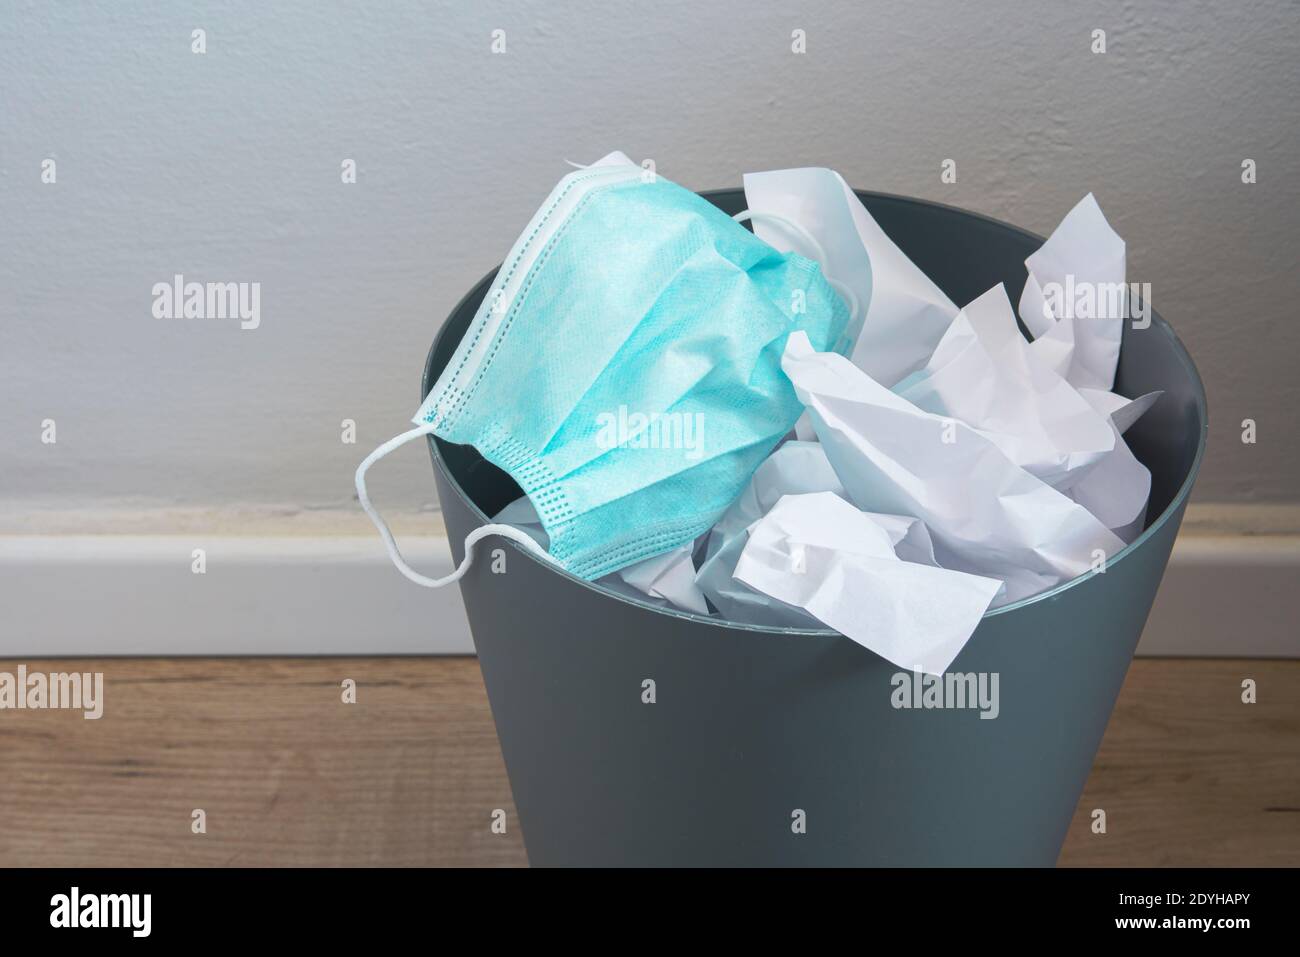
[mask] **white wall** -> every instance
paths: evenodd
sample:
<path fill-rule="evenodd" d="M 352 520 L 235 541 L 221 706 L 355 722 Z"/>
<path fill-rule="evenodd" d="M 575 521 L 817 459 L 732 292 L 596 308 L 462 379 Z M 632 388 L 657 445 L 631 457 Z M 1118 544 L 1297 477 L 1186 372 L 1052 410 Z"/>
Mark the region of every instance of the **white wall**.
<path fill-rule="evenodd" d="M 1090 189 L 1129 244 L 1131 279 L 1152 282 L 1155 302 L 1191 348 L 1211 391 L 1212 435 L 1199 500 L 1295 500 L 1300 494 L 1297 429 L 1300 275 L 1295 268 L 1300 192 L 1300 19 L 1291 0 L 1218 6 L 1182 3 L 1104 4 L 1085 14 L 1069 4 L 955 3 L 552 2 L 419 4 L 386 0 L 369 4 L 224 2 L 185 12 L 177 4 L 8 4 L 0 28 L 0 495 L 15 513 L 50 507 L 279 505 L 311 509 L 350 505 L 352 469 L 365 450 L 403 427 L 417 405 L 419 372 L 435 329 L 459 296 L 499 259 L 570 160 L 588 161 L 613 148 L 656 160 L 660 172 L 695 189 L 738 184 L 744 170 L 813 164 L 837 167 L 856 186 L 940 199 L 1045 232 Z M 154 319 L 151 287 L 179 272 L 191 279 L 262 283 L 262 326 L 243 332 L 232 322 Z M 408 449 L 375 480 L 386 501 L 415 506 L 433 499 L 428 457 Z M 1242 418 L 1258 419 L 1258 445 L 1238 441 Z M 358 422 L 358 445 L 339 443 L 341 419 Z M 1258 185 L 1239 182 L 1244 157 L 1258 161 Z M 942 159 L 958 161 L 957 185 L 939 183 Z M 358 184 L 339 182 L 344 158 L 359 163 Z M 1092 29 L 1107 30 L 1108 53 L 1090 53 Z M 191 29 L 207 30 L 207 54 L 191 53 Z M 490 54 L 490 32 L 506 30 L 507 54 Z M 790 53 L 792 29 L 807 31 L 807 54 Z M 57 445 L 40 443 L 45 418 L 57 420 Z M 43 159 L 57 160 L 57 183 L 40 182 Z"/>

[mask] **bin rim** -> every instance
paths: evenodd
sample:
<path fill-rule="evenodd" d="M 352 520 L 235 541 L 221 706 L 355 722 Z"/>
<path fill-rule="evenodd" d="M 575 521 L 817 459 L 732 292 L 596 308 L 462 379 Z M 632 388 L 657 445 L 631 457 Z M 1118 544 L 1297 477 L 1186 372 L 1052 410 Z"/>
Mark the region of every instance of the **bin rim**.
<path fill-rule="evenodd" d="M 1161 514 L 1145 528 L 1139 536 L 1106 561 L 1107 570 L 1121 562 L 1157 533 L 1187 501 L 1203 461 L 1208 436 L 1208 404 L 1203 382 L 1189 352 L 1166 320 L 1153 307 L 1151 313 L 1152 325 L 1171 341 L 1178 361 L 1193 383 L 1200 428 L 1196 450 L 1191 465 L 1178 490 Z M 515 543 L 507 542 L 521 560 L 534 562 L 577 585 L 598 593 L 606 599 L 622 602 L 642 610 L 722 628 L 779 636 L 840 637 L 840 633 L 832 629 L 776 627 L 737 622 L 718 616 L 703 615 L 632 598 L 602 587 L 596 582 L 583 579 L 530 553 Z M 859 198 L 901 201 L 959 214 L 982 222 L 986 225 L 1043 244 L 1047 239 L 1033 232 L 982 214 L 944 203 L 897 194 L 854 189 Z M 437 331 L 428 353 L 421 378 L 421 404 L 435 383 L 433 363 L 450 319 L 490 285 L 499 268 L 499 263 L 461 297 Z M 981 620 L 1007 614 L 1037 603 L 1052 600 L 1104 571 L 1091 570 L 1051 588 L 985 612 Z M 429 434 L 427 440 L 433 465 L 483 525 L 492 521 L 464 490 L 444 460 L 434 435 Z M 697 191 L 705 199 L 743 193 L 743 187 L 733 187 Z"/>

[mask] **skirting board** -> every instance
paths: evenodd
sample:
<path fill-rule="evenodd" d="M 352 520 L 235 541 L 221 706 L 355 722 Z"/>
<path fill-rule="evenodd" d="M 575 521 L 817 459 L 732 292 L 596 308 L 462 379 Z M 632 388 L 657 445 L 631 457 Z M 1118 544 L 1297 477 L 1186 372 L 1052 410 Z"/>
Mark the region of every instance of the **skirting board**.
<path fill-rule="evenodd" d="M 421 589 L 397 574 L 375 536 L 216 537 L 197 542 L 193 535 L 0 536 L 0 658 L 119 655 L 379 655 L 474 653 L 458 588 Z M 1296 623 L 1300 618 L 1300 536 L 1184 536 L 1179 541 L 1137 653 L 1151 656 L 1300 657 Z M 404 538 L 403 551 L 413 565 L 434 576 L 450 571 L 450 552 L 445 538 Z M 194 572 L 193 548 L 204 548 L 204 572 Z"/>

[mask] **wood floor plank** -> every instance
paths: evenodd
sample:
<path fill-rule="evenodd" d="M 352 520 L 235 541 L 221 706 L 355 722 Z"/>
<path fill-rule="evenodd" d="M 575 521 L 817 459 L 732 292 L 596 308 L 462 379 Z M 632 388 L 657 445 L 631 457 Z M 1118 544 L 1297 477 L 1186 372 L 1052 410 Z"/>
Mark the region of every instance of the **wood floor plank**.
<path fill-rule="evenodd" d="M 1300 866 L 1300 661 L 1260 660 L 1138 659 L 1131 668 L 1083 794 L 1059 861 L 1061 865 L 1160 866 Z M 1094 808 L 1106 810 L 1106 834 L 1093 834 L 1090 825 Z M 1257 704 L 1242 703 L 1242 681 L 1248 678 L 1256 681 Z"/>
<path fill-rule="evenodd" d="M 106 709 L 98 721 L 70 711 L 0 711 L 0 866 L 317 865 L 522 865 L 527 861 L 477 663 L 473 658 L 305 659 L 189 658 L 26 661 L 29 672 L 103 671 Z M 1061 865 L 1300 865 L 1300 662 L 1145 659 L 1134 662 L 1061 856 Z M 1259 703 L 1241 704 L 1241 680 L 1257 680 Z M 1092 808 L 1106 809 L 1107 833 L 1094 835 L 1090 828 Z M 357 703 L 343 704 L 341 683 L 350 677 L 357 684 Z M 206 834 L 191 833 L 193 810 L 206 812 Z M 492 833 L 495 810 L 506 812 L 506 834 Z M 0 671 L 15 671 L 19 662 L 0 662 Z"/>

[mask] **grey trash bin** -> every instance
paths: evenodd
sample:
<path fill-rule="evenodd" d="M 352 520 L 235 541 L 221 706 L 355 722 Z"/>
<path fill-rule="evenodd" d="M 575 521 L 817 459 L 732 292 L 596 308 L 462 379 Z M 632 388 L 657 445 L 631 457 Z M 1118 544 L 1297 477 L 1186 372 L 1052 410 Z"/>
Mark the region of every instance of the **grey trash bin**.
<path fill-rule="evenodd" d="M 1159 389 L 1166 394 L 1127 434 L 1131 448 L 1153 474 L 1147 529 L 1106 568 L 987 614 L 949 672 L 998 674 L 1000 714 L 990 721 L 974 710 L 895 709 L 890 702 L 897 667 L 834 632 L 764 629 L 670 611 L 624 598 L 562 573 L 505 540 L 490 539 L 478 547 L 507 549 L 506 573 L 494 574 L 489 561 L 477 561 L 460 583 L 530 862 L 535 865 L 1053 865 L 1058 854 L 1167 562 L 1203 454 L 1207 422 L 1205 392 L 1193 363 L 1167 323 L 1155 315 L 1148 329 L 1126 327 L 1115 389 L 1129 397 Z M 1043 239 L 979 215 L 909 198 L 858 192 L 885 232 L 957 303 L 966 303 L 1001 280 L 1015 302 L 1025 280 L 1024 260 Z M 470 447 L 430 440 L 438 491 L 457 562 L 464 536 L 521 493 L 514 482 Z M 457 306 L 433 343 L 422 382 L 426 394 L 452 353 L 494 277 L 490 273 Z M 730 215 L 744 208 L 743 190 L 731 189 L 702 194 Z M 655 680 L 656 703 L 642 703 L 643 680 Z"/>

